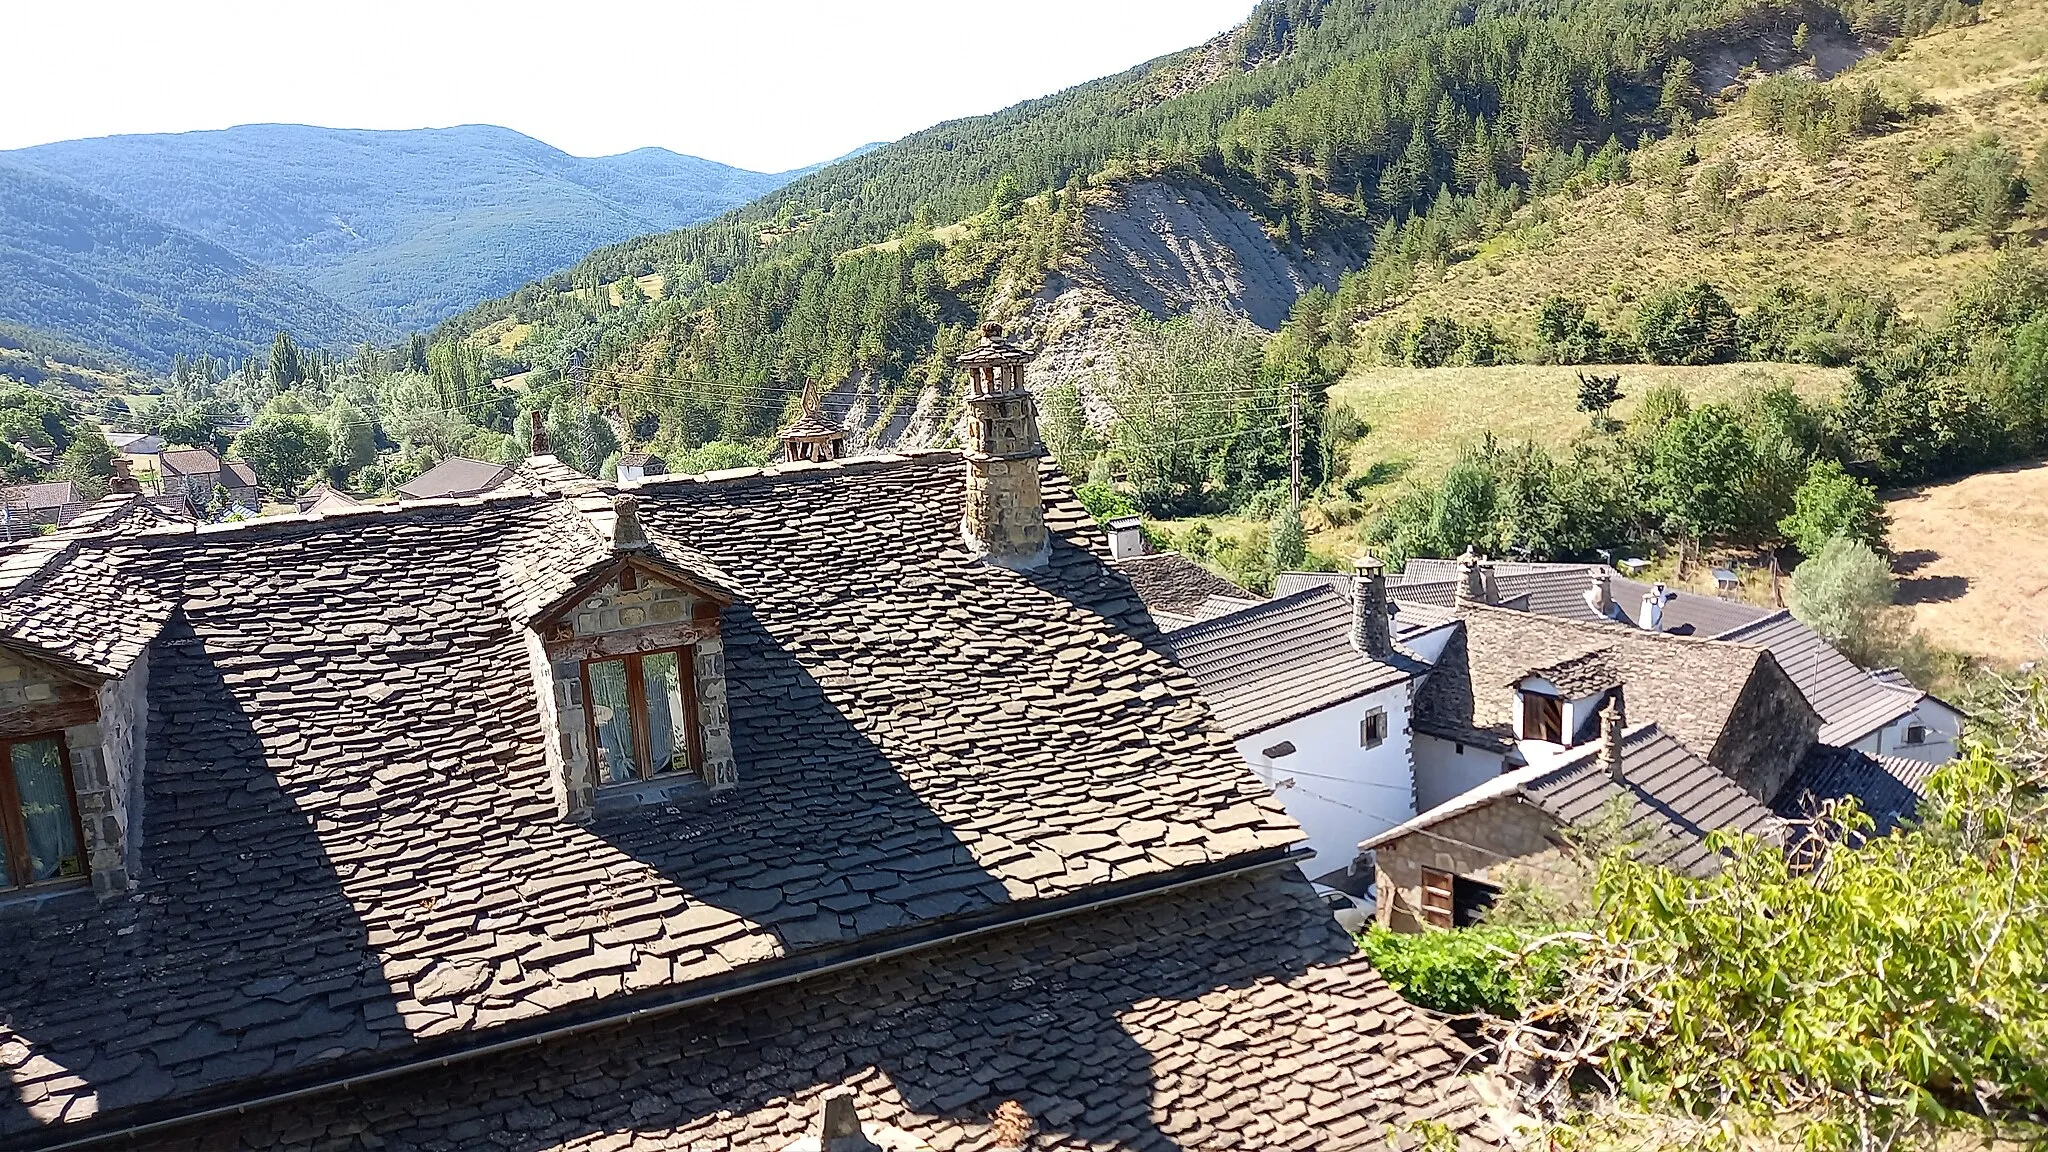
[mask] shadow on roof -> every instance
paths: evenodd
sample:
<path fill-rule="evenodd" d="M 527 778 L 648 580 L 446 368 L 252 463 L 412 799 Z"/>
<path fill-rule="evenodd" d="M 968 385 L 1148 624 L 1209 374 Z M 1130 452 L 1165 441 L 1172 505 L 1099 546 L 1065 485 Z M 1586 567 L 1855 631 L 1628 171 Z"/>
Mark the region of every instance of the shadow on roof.
<path fill-rule="evenodd" d="M 138 1119 L 173 1094 L 201 1084 L 217 1088 L 307 1059 L 336 1060 L 371 1049 L 405 1029 L 367 933 L 314 827 L 269 767 L 262 741 L 226 686 L 221 668 L 180 612 L 151 652 L 152 703 L 143 798 L 145 895 L 95 910 L 88 894 L 75 905 L 15 909 L 0 915 L 0 1024 L 27 1045 L 32 1060 L 12 1071 L 13 1091 L 0 1091 L 0 1136 L 66 1114 L 70 1119 L 133 1108 Z M 67 1082 L 38 1058 L 77 1078 Z M 109 1014 L 122 1018 L 121 1027 L 104 1026 Z M 250 901 L 250 892 L 269 892 L 269 900 Z"/>

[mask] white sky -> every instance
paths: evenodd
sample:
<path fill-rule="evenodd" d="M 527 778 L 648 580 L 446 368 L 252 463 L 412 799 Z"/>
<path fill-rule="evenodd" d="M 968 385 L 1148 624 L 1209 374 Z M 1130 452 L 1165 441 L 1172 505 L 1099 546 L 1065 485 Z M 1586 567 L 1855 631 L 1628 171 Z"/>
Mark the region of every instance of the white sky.
<path fill-rule="evenodd" d="M 497 3 L 265 0 L 0 0 L 8 70 L 0 149 L 88 136 L 217 128 L 252 122 L 289 122 L 353 128 L 408 128 L 487 122 L 514 128 L 578 155 L 603 155 L 653 144 L 747 168 L 784 171 L 949 119 L 987 112 L 1201 42 L 1245 18 L 1253 0 L 872 0 L 633 0 L 507 0 Z"/>

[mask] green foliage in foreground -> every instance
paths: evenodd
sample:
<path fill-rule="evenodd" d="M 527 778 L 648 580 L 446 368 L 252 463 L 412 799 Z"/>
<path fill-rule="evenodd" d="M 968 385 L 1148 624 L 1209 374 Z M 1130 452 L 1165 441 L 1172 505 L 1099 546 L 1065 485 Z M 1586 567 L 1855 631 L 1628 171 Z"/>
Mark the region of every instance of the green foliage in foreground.
<path fill-rule="evenodd" d="M 1562 943 L 1522 955 L 1534 934 L 1514 928 L 1487 925 L 1456 930 L 1409 934 L 1373 927 L 1359 941 L 1361 950 L 1391 985 L 1408 999 L 1427 1008 L 1450 1013 L 1482 1012 L 1507 1017 L 1519 1015 L 1524 1009 L 1556 995 L 1562 988 L 1561 969 L 1575 949 Z"/>
<path fill-rule="evenodd" d="M 1600 862 L 1591 932 L 1569 934 L 1585 951 L 1564 971 L 1563 991 L 1507 1037 L 1512 1051 L 1559 1060 L 1555 1088 L 1576 1073 L 1604 1081 L 1622 1098 L 1644 1108 L 1774 1129 L 1815 1149 L 1881 1148 L 1921 1142 L 1958 1127 L 2011 1134 L 2048 1110 L 2048 808 L 2040 788 L 2048 755 L 2048 685 L 2038 679 L 2010 700 L 2011 729 L 1998 747 L 1979 746 L 1935 775 L 1914 827 L 1862 843 L 1855 831 L 1868 824 L 1854 811 L 1836 813 L 1850 836 L 1820 854 L 1791 853 L 1761 840 L 1714 834 L 1728 859 L 1716 876 L 1694 880 L 1616 853 Z"/>

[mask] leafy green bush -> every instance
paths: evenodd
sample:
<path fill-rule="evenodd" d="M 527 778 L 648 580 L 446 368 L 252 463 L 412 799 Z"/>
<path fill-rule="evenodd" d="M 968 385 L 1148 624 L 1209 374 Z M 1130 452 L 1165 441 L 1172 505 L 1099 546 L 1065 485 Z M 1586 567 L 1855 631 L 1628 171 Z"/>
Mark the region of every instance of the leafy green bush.
<path fill-rule="evenodd" d="M 1645 301 L 1638 312 L 1637 332 L 1646 360 L 1659 365 L 1692 365 L 1720 363 L 1736 360 L 1740 352 L 1738 317 L 1729 302 L 1711 284 L 1701 281 L 1664 291 Z"/>
<path fill-rule="evenodd" d="M 1557 994 L 1562 985 L 1560 970 L 1572 951 L 1564 944 L 1539 947 L 1523 958 L 1520 953 L 1537 937 L 1534 932 L 1488 925 L 1407 935 L 1374 926 L 1360 940 L 1361 950 L 1393 987 L 1411 1001 L 1434 1010 L 1451 1013 L 1485 1012 L 1500 1017 L 1518 1017 L 1527 1006 Z"/>
<path fill-rule="evenodd" d="M 1994 137 L 1983 137 L 1960 147 L 1948 149 L 1938 157 L 1935 168 L 1919 182 L 1915 195 L 1923 217 L 1945 231 L 1972 225 L 1994 232 L 2008 226 L 2020 205 L 2023 189 L 2018 159 Z"/>
<path fill-rule="evenodd" d="M 1794 615 L 1854 657 L 1865 652 L 1876 633 L 1879 620 L 1894 598 L 1897 584 L 1886 561 L 1864 542 L 1837 536 L 1795 569 L 1792 578 Z"/>
<path fill-rule="evenodd" d="M 1769 1146 L 1820 1149 L 1935 1147 L 1934 1132 L 1951 1127 L 2004 1133 L 2016 1149 L 2048 1106 L 2048 996 L 2042 993 L 2048 942 L 2048 839 L 2040 768 L 2047 751 L 2048 688 L 2037 682 L 2014 703 L 2029 734 L 1997 751 L 1982 746 L 1934 774 L 1915 826 L 1882 837 L 1837 841 L 1821 852 L 1786 852 L 1775 843 L 1716 831 L 1709 841 L 1727 854 L 1721 870 L 1706 879 L 1683 876 L 1618 854 L 1604 858 L 1595 885 L 1596 921 L 1565 976 L 1564 993 L 1546 1008 L 1544 1051 L 1565 1056 L 1558 1081 L 1584 1069 L 1649 1109 L 1695 1115 L 1731 1127 L 1747 1118 L 1787 1139 Z M 1868 827 L 1867 819 L 1847 809 L 1835 815 L 1845 828 Z"/>
<path fill-rule="evenodd" d="M 1794 495 L 1794 512 L 1777 522 L 1779 529 L 1806 557 L 1818 556 L 1835 537 L 1844 537 L 1875 547 L 1883 546 L 1886 530 L 1884 507 L 1872 484 L 1848 474 L 1837 461 L 1823 460 L 1811 464 L 1806 480 Z"/>

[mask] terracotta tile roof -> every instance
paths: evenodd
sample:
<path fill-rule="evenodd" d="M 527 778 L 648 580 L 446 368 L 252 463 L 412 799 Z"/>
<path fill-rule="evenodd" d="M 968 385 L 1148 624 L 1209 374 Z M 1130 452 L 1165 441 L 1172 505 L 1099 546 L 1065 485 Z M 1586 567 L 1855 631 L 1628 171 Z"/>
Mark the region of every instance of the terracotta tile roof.
<path fill-rule="evenodd" d="M 1563 825 L 1578 828 L 1599 822 L 1616 802 L 1625 799 L 1628 813 L 1615 830 L 1618 843 L 1627 843 L 1638 858 L 1693 875 L 1705 875 L 1718 867 L 1718 857 L 1704 844 L 1707 833 L 1724 827 L 1782 840 L 1781 821 L 1739 785 L 1653 723 L 1629 731 L 1622 741 L 1622 780 L 1618 783 L 1600 760 L 1598 743 L 1509 772 L 1364 842 L 1363 848 L 1376 848 L 1486 804 L 1514 798 L 1533 804 Z"/>
<path fill-rule="evenodd" d="M 1048 567 L 1028 574 L 971 563 L 957 530 L 966 472 L 955 453 L 647 484 L 636 490 L 649 535 L 705 556 L 746 593 L 723 625 L 740 787 L 713 800 L 640 810 L 584 826 L 558 820 L 512 574 L 548 548 L 569 563 L 583 546 L 562 524 L 563 496 L 518 494 L 69 541 L 60 570 L 183 605 L 150 650 L 150 721 L 136 896 L 104 906 L 58 899 L 0 930 L 0 1007 L 27 1059 L 9 1072 L 24 1104 L 0 1103 L 0 1129 L 236 1094 L 297 1078 L 381 1066 L 414 1050 L 479 1042 L 509 1025 L 609 1013 L 692 986 L 757 979 L 945 925 L 1013 915 L 1103 890 L 1278 859 L 1301 835 L 1216 729 L 1196 683 L 1169 658 L 1129 583 L 1096 552 L 1097 530 L 1054 471 L 1045 477 L 1054 547 Z M 0 573 L 44 566 L 50 555 L 0 556 Z M 1223 1047 L 1216 1077 L 1253 1074 Z"/>
<path fill-rule="evenodd" d="M 1876 833 L 1887 832 L 1914 814 L 1938 765 L 1924 761 L 1873 755 L 1851 748 L 1818 744 L 1781 791 L 1772 805 L 1784 819 L 1809 819 L 1818 812 L 1819 802 L 1853 796 L 1874 821 Z"/>
<path fill-rule="evenodd" d="M 1210 571 L 1197 562 L 1179 553 L 1163 552 L 1122 558 L 1113 562 L 1129 581 L 1149 610 L 1174 616 L 1187 617 L 1213 597 L 1253 603 L 1262 599 L 1255 594 Z"/>
<path fill-rule="evenodd" d="M 934 1149 L 991 1150 L 1004 1146 L 991 1117 L 1021 1111 L 1036 1134 L 1029 1147 L 1131 1152 L 1168 1148 L 1298 1151 L 1377 1147 L 1388 1133 L 1435 1120 L 1470 1150 L 1500 1146 L 1473 1093 L 1457 1076 L 1464 1048 L 1398 998 L 1309 901 L 1306 882 L 1269 873 L 1044 923 L 557 1042 L 540 1060 L 522 1051 L 211 1123 L 206 1132 L 162 1133 L 151 1146 L 170 1150 L 351 1141 L 392 1148 L 482 1147 L 486 1133 L 517 1131 L 521 1147 L 779 1150 L 814 1128 L 823 1095 L 850 1089 L 862 1121 L 903 1131 Z"/>
<path fill-rule="evenodd" d="M 1927 696 L 1919 689 L 1877 677 L 1854 663 L 1812 629 L 1783 610 L 1723 634 L 1720 639 L 1767 647 L 1823 720 L 1820 738 L 1824 744 L 1848 745 L 1912 712 Z"/>
<path fill-rule="evenodd" d="M 1350 644 L 1351 607 L 1326 586 L 1268 602 L 1179 630 L 1166 637 L 1173 654 L 1201 685 L 1225 730 L 1235 740 L 1407 680 L 1412 670 L 1366 657 Z"/>

